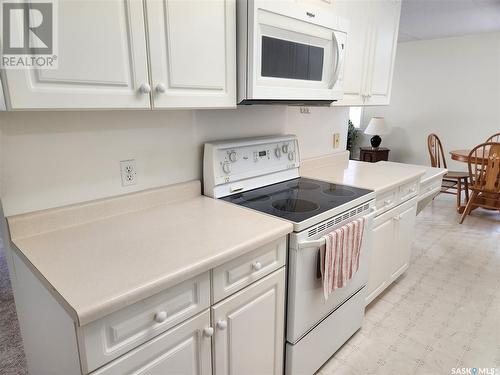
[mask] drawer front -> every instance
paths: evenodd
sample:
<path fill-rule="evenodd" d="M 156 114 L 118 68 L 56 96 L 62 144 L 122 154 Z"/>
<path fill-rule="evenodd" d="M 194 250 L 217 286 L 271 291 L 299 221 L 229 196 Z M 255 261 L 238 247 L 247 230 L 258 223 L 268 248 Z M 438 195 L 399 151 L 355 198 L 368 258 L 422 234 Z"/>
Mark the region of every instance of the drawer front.
<path fill-rule="evenodd" d="M 156 295 L 134 304 L 124 309 L 82 327 L 80 338 L 80 348 L 83 368 L 90 372 L 114 359 L 192 316 L 209 307 L 210 303 L 210 282 L 209 271 L 203 274 L 184 282 Z"/>
<path fill-rule="evenodd" d="M 213 269 L 213 297 L 215 303 L 236 292 L 253 282 L 269 274 L 279 268 L 285 265 L 286 247 L 286 236 L 254 251 Z"/>
<path fill-rule="evenodd" d="M 430 193 L 439 188 L 440 189 L 442 183 L 442 179 L 441 177 L 426 182 L 426 183 L 421 185 L 419 193 L 419 196 L 425 196 Z"/>
<path fill-rule="evenodd" d="M 377 216 L 396 206 L 398 204 L 397 199 L 398 198 L 397 189 L 384 193 L 378 197 L 376 197 L 376 214 Z"/>
<path fill-rule="evenodd" d="M 399 199 L 400 203 L 402 203 L 418 195 L 419 185 L 419 180 L 415 180 L 411 182 L 401 186 L 399 190 Z"/>
<path fill-rule="evenodd" d="M 144 374 L 178 374 L 209 375 L 211 371 L 211 337 L 203 332 L 210 326 L 210 311 L 206 311 L 166 332 L 124 355 L 118 359 L 93 373 L 93 375 Z"/>

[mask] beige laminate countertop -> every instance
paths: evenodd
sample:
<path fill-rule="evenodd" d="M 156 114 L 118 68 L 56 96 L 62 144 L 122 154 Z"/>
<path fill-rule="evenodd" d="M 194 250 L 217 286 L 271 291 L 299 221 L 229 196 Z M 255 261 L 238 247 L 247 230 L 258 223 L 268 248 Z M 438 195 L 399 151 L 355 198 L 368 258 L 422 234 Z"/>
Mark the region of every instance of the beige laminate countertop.
<path fill-rule="evenodd" d="M 71 207 L 15 216 L 8 219 L 13 246 L 72 316 L 79 325 L 84 325 L 131 304 L 153 295 L 167 288 L 285 235 L 292 231 L 292 224 L 225 202 L 200 195 L 200 185 L 197 181 L 174 187 L 172 192 L 166 188 Z"/>
<path fill-rule="evenodd" d="M 326 156 L 307 160 L 302 163 L 300 170 L 300 175 L 304 177 L 313 178 L 328 181 L 334 183 L 349 185 L 374 190 L 377 194 L 391 189 L 398 185 L 405 183 L 425 175 L 428 167 L 423 166 L 421 167 L 407 164 L 387 162 L 370 163 L 350 160 L 337 156 Z"/>

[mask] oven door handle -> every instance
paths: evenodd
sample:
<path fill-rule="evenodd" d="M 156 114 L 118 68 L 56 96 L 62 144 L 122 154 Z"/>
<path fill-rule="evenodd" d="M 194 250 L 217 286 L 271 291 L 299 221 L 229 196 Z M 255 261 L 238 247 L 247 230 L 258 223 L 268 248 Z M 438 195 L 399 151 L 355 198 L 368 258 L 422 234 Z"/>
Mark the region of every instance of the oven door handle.
<path fill-rule="evenodd" d="M 326 244 L 326 240 L 323 236 L 321 238 L 317 240 L 305 241 L 298 243 L 298 250 L 304 249 L 307 248 L 318 248 Z M 371 222 L 376 215 L 376 209 L 372 207 L 370 210 L 370 213 L 364 216 L 365 220 L 365 228 L 369 226 L 371 226 Z"/>

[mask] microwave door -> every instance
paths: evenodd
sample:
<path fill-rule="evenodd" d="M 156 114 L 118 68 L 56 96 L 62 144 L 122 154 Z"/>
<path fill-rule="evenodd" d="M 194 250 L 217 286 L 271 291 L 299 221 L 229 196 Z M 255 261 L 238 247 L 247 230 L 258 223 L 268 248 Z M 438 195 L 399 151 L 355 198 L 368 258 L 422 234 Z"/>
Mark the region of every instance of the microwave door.
<path fill-rule="evenodd" d="M 337 80 L 340 63 L 338 44 L 335 37 L 334 30 L 321 26 L 280 15 L 275 14 L 259 9 L 258 25 L 254 42 L 255 48 L 249 73 L 251 85 L 251 97 L 260 99 L 303 100 L 335 100 L 333 86 Z"/>

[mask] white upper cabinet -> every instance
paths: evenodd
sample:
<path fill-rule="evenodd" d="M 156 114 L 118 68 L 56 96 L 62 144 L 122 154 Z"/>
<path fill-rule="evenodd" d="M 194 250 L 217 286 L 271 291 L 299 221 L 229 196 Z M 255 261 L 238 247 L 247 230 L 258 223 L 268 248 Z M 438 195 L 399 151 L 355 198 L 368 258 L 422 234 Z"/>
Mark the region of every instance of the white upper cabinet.
<path fill-rule="evenodd" d="M 401 0 L 357 1 L 339 0 L 334 2 L 334 9 L 339 16 L 348 19 L 350 23 L 345 60 L 344 83 L 344 98 L 340 101 L 333 105 L 349 106 L 374 105 L 389 105 L 397 43 L 401 5 Z"/>
<path fill-rule="evenodd" d="M 81 0 L 73 1 L 59 1 L 57 8 L 57 24 L 58 48 L 56 48 L 58 68 L 53 70 L 43 69 L 5 69 L 6 86 L 12 109 L 59 109 L 82 108 L 150 108 L 149 94 L 140 90 L 141 85 L 149 85 L 144 18 L 142 2 L 134 0 L 93 1 Z"/>
<path fill-rule="evenodd" d="M 6 91 L 10 104 L 9 109 L 19 109 L 162 108 L 234 107 L 236 103 L 236 0 L 111 0 L 103 1 L 73 0 L 57 2 L 57 69 L 28 70 L 24 69 L 6 70 L 4 74 Z"/>
<path fill-rule="evenodd" d="M 0 111 L 4 111 L 6 110 L 6 106 L 5 99 L 2 86 L 2 82 L 0 79 Z"/>
<path fill-rule="evenodd" d="M 214 107 L 234 107 L 236 103 L 236 17 L 235 0 L 146 0 L 150 63 L 153 92 L 153 108 Z"/>
<path fill-rule="evenodd" d="M 398 34 L 401 8 L 401 2 L 394 0 L 386 0 L 372 2 L 372 15 L 374 20 L 371 31 L 372 36 L 370 61 L 366 89 L 365 105 L 388 105 L 390 102 L 390 95 L 391 91 Z"/>

